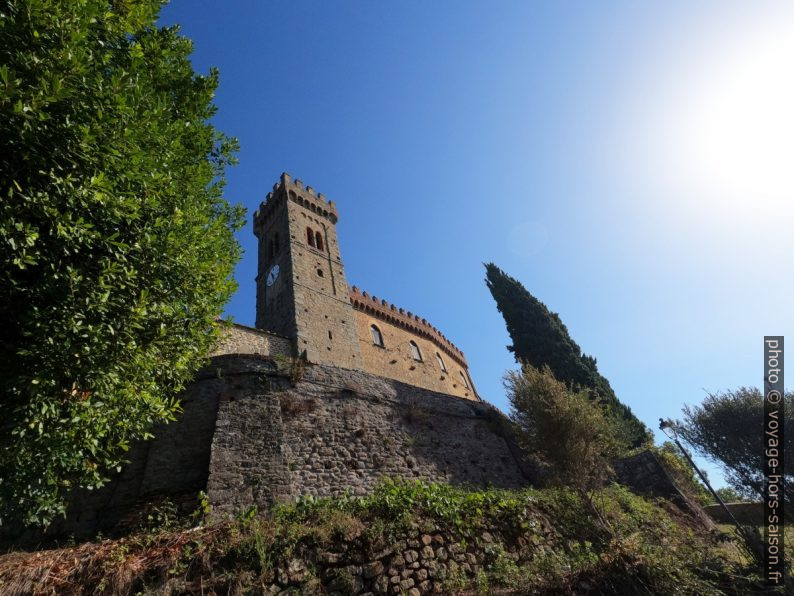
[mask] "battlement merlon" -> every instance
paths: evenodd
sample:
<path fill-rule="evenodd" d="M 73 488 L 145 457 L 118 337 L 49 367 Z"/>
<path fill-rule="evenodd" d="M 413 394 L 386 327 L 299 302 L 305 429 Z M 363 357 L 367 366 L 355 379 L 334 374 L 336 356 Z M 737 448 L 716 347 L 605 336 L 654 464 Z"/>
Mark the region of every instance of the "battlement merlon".
<path fill-rule="evenodd" d="M 262 228 L 276 208 L 287 198 L 299 204 L 315 213 L 320 217 L 324 217 L 335 225 L 338 220 L 338 211 L 334 202 L 326 199 L 322 193 L 318 193 L 310 186 L 305 186 L 300 179 L 293 179 L 288 173 L 284 172 L 277 183 L 273 187 L 273 191 L 268 193 L 266 199 L 260 205 L 254 216 L 254 232 Z"/>
<path fill-rule="evenodd" d="M 376 296 L 370 296 L 367 292 L 359 290 L 358 286 L 352 286 L 350 290 L 350 300 L 354 309 L 362 311 L 393 324 L 404 328 L 429 340 L 464 368 L 468 370 L 468 365 L 464 353 L 459 349 L 436 328 L 425 319 L 383 300 L 379 300 Z"/>

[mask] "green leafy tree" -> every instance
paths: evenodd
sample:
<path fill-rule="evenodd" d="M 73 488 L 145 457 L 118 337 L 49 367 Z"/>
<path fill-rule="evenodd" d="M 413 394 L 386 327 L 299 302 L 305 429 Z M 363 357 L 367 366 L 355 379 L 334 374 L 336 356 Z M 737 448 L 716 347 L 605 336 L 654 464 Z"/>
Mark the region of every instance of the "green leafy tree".
<path fill-rule="evenodd" d="M 606 480 L 610 470 L 609 459 L 616 455 L 617 443 L 615 439 L 614 422 L 606 418 L 602 410 L 591 400 L 587 391 L 572 391 L 562 382 L 556 379 L 547 365 L 541 370 L 525 363 L 521 371 L 509 371 L 505 377 L 505 385 L 511 406 L 510 416 L 518 431 L 518 440 L 525 449 L 547 466 L 550 481 L 557 484 L 577 487 L 585 491 L 598 487 Z"/>
<path fill-rule="evenodd" d="M 672 441 L 664 441 L 661 446 L 654 448 L 654 451 L 661 463 L 677 483 L 678 487 L 694 498 L 702 505 L 706 505 L 714 502 L 714 498 L 705 485 L 700 481 L 692 467 L 680 452 L 679 448 Z"/>
<path fill-rule="evenodd" d="M 745 502 L 749 500 L 739 494 L 739 492 L 734 489 L 730 487 L 721 487 L 715 491 L 725 504 L 726 503 Z M 714 502 L 713 497 L 710 501 Z"/>
<path fill-rule="evenodd" d="M 174 396 L 196 370 L 214 340 L 215 320 L 236 286 L 231 277 L 240 251 L 232 233 L 242 224 L 243 212 L 222 197 L 224 167 L 232 162 L 237 144 L 207 123 L 215 111 L 212 101 L 218 74 L 196 75 L 190 64 L 191 43 L 173 28 L 158 28 L 155 24 L 161 3 L 154 0 L 6 0 L 0 3 L 0 314 L 0 388 L 4 412 L 0 424 L 0 520 L 46 523 L 63 510 L 65 497 L 73 487 L 99 487 L 121 462 L 131 441 L 147 437 L 154 424 L 172 419 L 179 408 Z"/>
<path fill-rule="evenodd" d="M 756 388 L 743 387 L 738 390 L 709 394 L 700 405 L 684 407 L 684 420 L 676 424 L 677 431 L 702 455 L 719 464 L 723 470 L 729 486 L 742 497 L 764 500 L 764 452 L 766 438 L 763 434 L 764 400 L 760 391 Z M 785 444 L 778 447 L 780 453 L 794 454 L 794 393 L 786 392 L 784 396 L 784 428 Z M 786 501 L 785 513 L 787 518 L 794 518 L 792 511 L 794 494 L 794 463 L 792 456 L 784 459 L 784 493 Z"/>
<path fill-rule="evenodd" d="M 586 389 L 594 399 L 601 403 L 608 415 L 618 421 L 618 434 L 627 446 L 635 447 L 650 442 L 651 436 L 647 428 L 631 411 L 629 407 L 619 401 L 607 380 L 598 371 L 595 359 L 582 353 L 580 347 L 574 342 L 557 313 L 552 312 L 517 280 L 506 274 L 494 264 L 486 264 L 486 283 L 506 323 L 512 342 L 508 349 L 515 354 L 517 362 L 529 364 L 536 368 L 548 366 L 554 377 L 565 383 L 571 390 Z"/>

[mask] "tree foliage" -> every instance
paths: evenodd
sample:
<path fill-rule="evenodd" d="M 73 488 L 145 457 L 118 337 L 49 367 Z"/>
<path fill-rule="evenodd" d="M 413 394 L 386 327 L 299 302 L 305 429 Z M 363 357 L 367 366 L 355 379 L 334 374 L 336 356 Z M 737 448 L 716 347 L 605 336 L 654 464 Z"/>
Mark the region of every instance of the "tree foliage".
<path fill-rule="evenodd" d="M 0 426 L 0 519 L 46 522 L 64 509 L 64 497 L 73 487 L 97 487 L 105 482 L 108 471 L 120 465 L 131 440 L 147 437 L 153 424 L 171 419 L 179 407 L 173 395 L 190 378 L 213 342 L 214 321 L 236 286 L 231 277 L 240 250 L 232 234 L 242 223 L 242 210 L 229 205 L 222 195 L 224 167 L 232 162 L 236 144 L 207 123 L 215 111 L 212 101 L 218 75 L 197 76 L 190 63 L 191 43 L 174 28 L 155 27 L 160 3 L 154 0 L 101 1 L 5 0 L 0 5 L 0 310 L 4 328 L 0 342 L 0 386 L 4 410 Z"/>
<path fill-rule="evenodd" d="M 739 494 L 739 492 L 732 488 L 727 486 L 719 488 L 715 491 L 724 503 L 748 502 L 746 498 Z M 712 503 L 714 500 L 712 497 Z"/>
<path fill-rule="evenodd" d="M 764 450 L 766 446 L 766 438 L 763 433 L 764 401 L 762 394 L 757 388 L 742 387 L 737 390 L 710 394 L 700 405 L 683 408 L 684 420 L 676 424 L 677 431 L 700 453 L 721 466 L 728 484 L 742 497 L 764 500 Z M 787 392 L 784 397 L 784 427 L 785 445 L 779 446 L 779 452 L 794 453 L 794 393 Z M 785 459 L 784 476 L 784 489 L 786 500 L 786 516 L 790 515 L 792 498 L 794 498 L 794 462 L 790 457 Z"/>
<path fill-rule="evenodd" d="M 563 382 L 556 380 L 548 366 L 540 370 L 526 364 L 521 371 L 510 371 L 506 374 L 505 383 L 511 406 L 510 418 L 517 426 L 519 443 L 548 467 L 551 481 L 558 484 L 589 490 L 605 482 L 610 469 L 609 459 L 616 454 L 614 422 L 605 417 L 602 410 L 590 399 L 587 391 L 572 392 Z"/>
<path fill-rule="evenodd" d="M 548 367 L 553 375 L 573 390 L 585 389 L 602 404 L 607 414 L 618 421 L 618 432 L 624 444 L 633 447 L 648 443 L 651 439 L 648 429 L 631 411 L 629 407 L 619 401 L 606 378 L 599 373 L 595 359 L 584 354 L 570 336 L 566 327 L 557 313 L 552 312 L 517 280 L 506 274 L 494 264 L 486 264 L 486 283 L 506 323 L 512 342 L 508 349 L 515 354 L 517 362 L 529 364 L 536 368 Z"/>
<path fill-rule="evenodd" d="M 661 463 L 676 482 L 679 488 L 695 499 L 702 505 L 707 505 L 714 502 L 714 498 L 707 488 L 697 476 L 692 467 L 682 454 L 677 446 L 672 441 L 664 441 L 661 446 L 653 448 L 655 453 Z"/>

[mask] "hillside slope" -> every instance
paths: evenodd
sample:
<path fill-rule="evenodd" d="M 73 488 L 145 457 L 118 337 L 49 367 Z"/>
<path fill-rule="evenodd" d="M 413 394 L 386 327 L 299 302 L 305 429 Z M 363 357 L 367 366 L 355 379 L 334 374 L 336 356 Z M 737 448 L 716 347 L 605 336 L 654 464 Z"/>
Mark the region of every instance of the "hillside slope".
<path fill-rule="evenodd" d="M 606 531 L 585 513 L 587 509 L 577 494 L 563 489 L 470 491 L 439 484 L 384 481 L 371 496 L 304 500 L 277 508 L 271 520 L 258 517 L 254 510 L 223 523 L 186 529 L 197 519 L 176 519 L 166 503 L 150 511 L 141 530 L 118 540 L 107 540 L 30 553 L 10 553 L 0 557 L 0 590 L 4 594 L 56 593 L 61 594 L 228 594 L 251 593 L 278 594 L 409 594 L 413 596 L 430 593 L 599 594 L 629 593 L 638 594 L 742 594 L 757 589 L 731 555 L 731 549 L 668 501 L 648 501 L 615 484 L 598 492 L 592 498 L 612 530 Z"/>

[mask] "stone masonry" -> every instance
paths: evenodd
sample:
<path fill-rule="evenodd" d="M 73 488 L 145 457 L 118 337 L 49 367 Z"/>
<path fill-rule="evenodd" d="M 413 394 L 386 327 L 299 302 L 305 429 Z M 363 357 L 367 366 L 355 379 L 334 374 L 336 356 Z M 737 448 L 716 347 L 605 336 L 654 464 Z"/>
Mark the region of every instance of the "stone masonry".
<path fill-rule="evenodd" d="M 191 512 L 200 491 L 206 491 L 214 511 L 221 516 L 255 507 L 264 513 L 274 502 L 290 500 L 302 495 L 331 496 L 347 492 L 364 495 L 384 477 L 446 482 L 459 485 L 516 488 L 530 484 L 516 448 L 501 422 L 502 414 L 486 404 L 462 399 L 361 372 L 321 365 L 305 364 L 299 359 L 249 353 L 215 356 L 181 395 L 183 412 L 175 422 L 155 428 L 154 439 L 134 445 L 129 453 L 129 462 L 103 489 L 74 493 L 66 519 L 57 521 L 44 536 L 6 528 L 0 536 L 0 542 L 35 542 L 51 537 L 74 535 L 80 537 L 134 525 L 149 505 L 166 498 Z M 245 329 L 239 330 L 240 349 L 257 344 Z"/>
<path fill-rule="evenodd" d="M 468 399 L 479 399 L 468 372 L 468 367 L 463 353 L 424 319 L 368 294 L 354 287 L 351 292 L 351 300 L 354 306 L 364 371 L 435 391 Z M 371 332 L 372 326 L 376 326 L 383 336 L 383 346 L 373 344 Z"/>
<path fill-rule="evenodd" d="M 227 327 L 222 327 L 220 339 L 210 356 L 217 356 L 225 354 L 253 354 L 264 356 L 279 357 L 277 356 L 289 357 L 293 355 L 292 341 L 285 337 L 235 323 Z"/>
<path fill-rule="evenodd" d="M 530 484 L 535 474 L 516 446 L 501 413 L 478 397 L 463 353 L 427 320 L 347 284 L 336 232 L 337 208 L 320 194 L 284 173 L 253 219 L 259 241 L 256 328 L 235 324 L 222 327 L 221 337 L 209 363 L 181 395 L 183 413 L 175 422 L 155 428 L 155 439 L 132 446 L 128 463 L 104 489 L 73 493 L 67 518 L 53 525 L 47 534 L 85 536 L 130 525 L 146 506 L 163 498 L 193 508 L 200 490 L 205 492 L 219 517 L 253 507 L 265 512 L 275 503 L 303 496 L 367 495 L 383 478 L 417 479 L 474 487 L 519 488 Z M 688 504 L 654 457 L 643 455 L 615 465 L 622 483 Z M 5 528 L 0 541 L 25 540 L 26 535 Z"/>
<path fill-rule="evenodd" d="M 255 505 L 263 511 L 276 501 L 290 500 L 300 495 L 330 496 L 348 492 L 359 495 L 367 494 L 383 477 L 421 479 L 462 485 L 519 488 L 529 482 L 499 421 L 500 414 L 488 405 L 454 398 L 359 371 L 310 364 L 302 370 L 285 372 L 274 362 L 237 356 L 215 359 L 223 368 L 219 375 L 211 372 L 188 391 L 218 395 L 217 429 L 212 444 L 207 490 L 215 512 L 230 512 Z"/>
<path fill-rule="evenodd" d="M 464 354 L 427 320 L 348 285 L 341 257 L 336 227 L 339 215 L 335 204 L 288 174 L 283 174 L 254 215 L 254 231 L 259 240 L 257 288 L 256 327 L 290 339 L 295 353 L 303 355 L 309 362 L 363 371 L 397 380 L 415 386 L 472 400 L 479 400 Z M 379 343 L 372 338 L 378 332 L 383 340 Z"/>
<path fill-rule="evenodd" d="M 132 446 L 128 464 L 102 490 L 74 492 L 66 519 L 57 521 L 45 534 L 6 527 L 0 534 L 0 544 L 38 543 L 49 538 L 69 536 L 86 537 L 98 532 L 120 531 L 138 522 L 152 504 L 167 499 L 189 512 L 196 508 L 198 493 L 205 490 L 217 516 L 222 517 L 252 508 L 265 513 L 273 503 L 292 500 L 303 495 L 330 496 L 343 494 L 366 495 L 383 478 L 419 479 L 473 487 L 519 488 L 531 484 L 536 474 L 515 445 L 501 413 L 485 403 L 461 399 L 359 371 L 305 363 L 300 359 L 253 353 L 215 356 L 181 396 L 183 413 L 175 422 L 155 428 L 154 439 Z M 701 517 L 706 517 L 677 487 L 650 452 L 614 463 L 620 481 L 641 493 L 668 498 Z M 241 346 L 250 346 L 250 338 L 243 329 Z"/>

